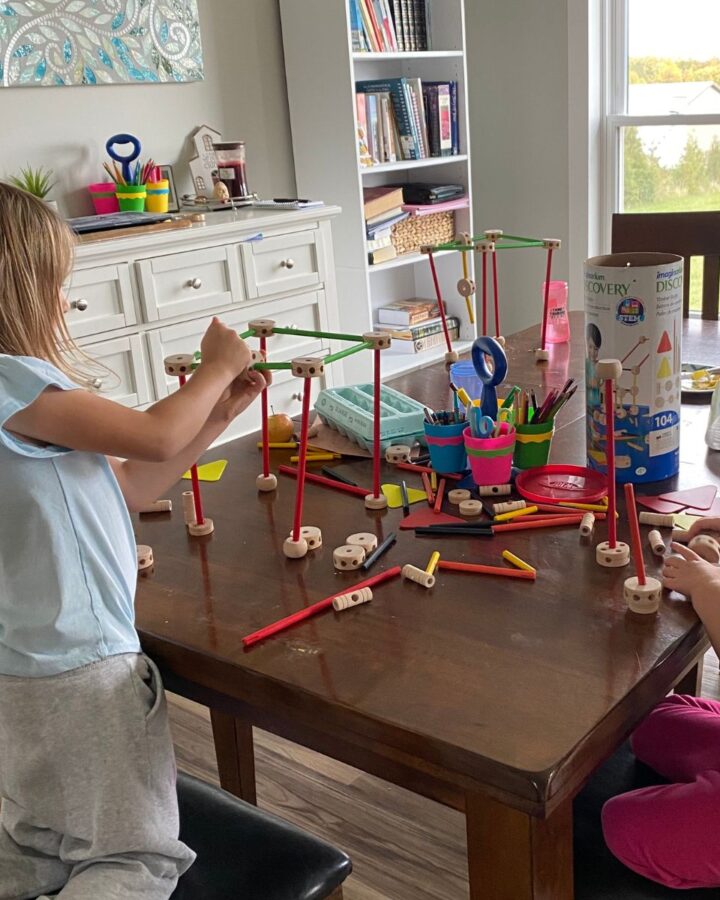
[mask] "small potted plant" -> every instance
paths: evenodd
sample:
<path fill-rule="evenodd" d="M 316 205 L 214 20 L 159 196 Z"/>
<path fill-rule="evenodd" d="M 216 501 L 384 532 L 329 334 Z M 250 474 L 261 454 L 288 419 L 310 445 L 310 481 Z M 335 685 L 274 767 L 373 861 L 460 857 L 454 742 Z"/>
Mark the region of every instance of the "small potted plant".
<path fill-rule="evenodd" d="M 20 176 L 10 176 L 8 180 L 13 185 L 32 194 L 41 199 L 45 199 L 56 182 L 51 180 L 53 175 L 53 170 L 40 166 L 35 169 L 29 166 L 20 169 Z M 57 210 L 57 205 L 55 201 L 45 201 Z"/>

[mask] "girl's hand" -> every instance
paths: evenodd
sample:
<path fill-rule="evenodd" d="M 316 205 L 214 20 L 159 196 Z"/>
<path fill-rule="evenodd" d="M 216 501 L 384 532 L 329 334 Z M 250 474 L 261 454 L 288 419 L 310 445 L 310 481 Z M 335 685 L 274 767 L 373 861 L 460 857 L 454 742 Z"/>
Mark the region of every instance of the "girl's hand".
<path fill-rule="evenodd" d="M 248 407 L 271 382 L 271 371 L 258 372 L 254 370 L 249 370 L 244 374 L 235 378 L 226 390 L 211 412 L 208 421 L 212 423 L 221 423 L 227 425 Z"/>
<path fill-rule="evenodd" d="M 671 556 L 666 559 L 662 572 L 662 582 L 665 587 L 693 598 L 694 603 L 698 601 L 703 602 L 712 594 L 717 593 L 720 597 L 720 568 L 704 560 L 693 551 L 681 544 L 673 542 L 670 547 L 679 556 Z"/>
<path fill-rule="evenodd" d="M 241 374 L 247 369 L 251 362 L 251 352 L 245 343 L 234 330 L 224 325 L 217 317 L 213 318 L 201 342 L 202 364 L 220 367 L 227 373 L 229 381 Z"/>
<path fill-rule="evenodd" d="M 691 540 L 699 534 L 706 533 L 711 531 L 720 532 L 720 518 L 716 517 L 705 517 L 694 522 L 688 532 L 688 540 Z"/>

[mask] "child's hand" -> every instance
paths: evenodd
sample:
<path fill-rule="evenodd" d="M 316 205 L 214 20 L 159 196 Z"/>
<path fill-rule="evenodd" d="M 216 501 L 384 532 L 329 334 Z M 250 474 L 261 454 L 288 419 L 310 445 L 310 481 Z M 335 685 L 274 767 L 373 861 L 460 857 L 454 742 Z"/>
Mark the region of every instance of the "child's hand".
<path fill-rule="evenodd" d="M 681 544 L 673 542 L 670 547 L 679 555 L 666 558 L 662 573 L 663 585 L 668 589 L 676 591 L 701 602 L 710 594 L 716 592 L 720 593 L 720 568 L 704 560 L 693 551 Z"/>
<path fill-rule="evenodd" d="M 688 532 L 688 540 L 691 540 L 698 535 L 712 531 L 720 532 L 720 517 L 705 517 L 694 522 Z"/>
<path fill-rule="evenodd" d="M 270 371 L 258 372 L 250 369 L 247 373 L 235 378 L 226 390 L 211 412 L 208 421 L 228 424 L 248 407 L 272 380 Z"/>
<path fill-rule="evenodd" d="M 245 343 L 234 330 L 224 325 L 217 317 L 213 318 L 201 342 L 202 364 L 207 365 L 221 366 L 228 374 L 230 381 L 246 370 L 250 364 L 252 359 L 250 351 Z"/>

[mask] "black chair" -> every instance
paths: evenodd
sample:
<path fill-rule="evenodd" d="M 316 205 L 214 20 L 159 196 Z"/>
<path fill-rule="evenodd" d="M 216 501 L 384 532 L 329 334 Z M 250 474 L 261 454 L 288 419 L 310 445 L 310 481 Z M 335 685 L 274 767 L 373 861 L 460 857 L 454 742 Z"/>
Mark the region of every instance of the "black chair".
<path fill-rule="evenodd" d="M 180 772 L 177 778 L 182 840 L 197 853 L 197 861 L 180 880 L 171 900 L 306 900 L 341 900 L 343 883 L 353 869 L 349 857 L 329 844 L 213 786 Z"/>
<path fill-rule="evenodd" d="M 627 743 L 598 770 L 574 801 L 575 900 L 698 900 L 720 900 L 720 889 L 677 890 L 663 887 L 634 873 L 617 860 L 606 847 L 601 829 L 600 812 L 603 804 L 613 796 L 638 788 L 664 782 L 654 772 L 635 760 Z"/>

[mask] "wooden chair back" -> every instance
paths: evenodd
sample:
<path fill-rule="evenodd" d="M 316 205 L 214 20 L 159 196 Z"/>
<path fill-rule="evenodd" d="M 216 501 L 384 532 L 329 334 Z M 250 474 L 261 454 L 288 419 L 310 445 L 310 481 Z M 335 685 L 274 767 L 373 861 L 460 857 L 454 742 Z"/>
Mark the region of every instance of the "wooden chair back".
<path fill-rule="evenodd" d="M 683 316 L 688 318 L 692 257 L 704 257 L 701 318 L 712 320 L 719 319 L 720 275 L 720 211 L 704 212 L 630 213 L 614 214 L 612 218 L 612 253 L 641 251 L 648 252 L 667 252 L 681 255 L 685 261 L 683 295 Z"/>

